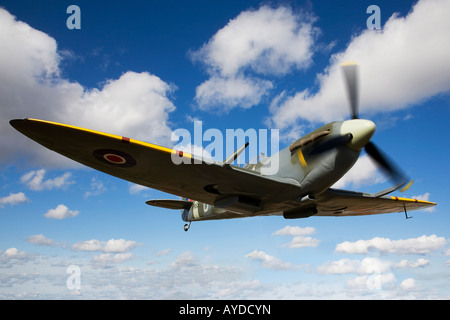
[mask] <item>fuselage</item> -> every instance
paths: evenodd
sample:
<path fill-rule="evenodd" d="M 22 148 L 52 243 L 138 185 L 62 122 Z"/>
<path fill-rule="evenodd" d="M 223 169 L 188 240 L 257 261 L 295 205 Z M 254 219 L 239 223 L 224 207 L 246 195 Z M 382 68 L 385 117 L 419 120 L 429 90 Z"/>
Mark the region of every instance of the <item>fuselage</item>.
<path fill-rule="evenodd" d="M 291 182 L 299 186 L 299 193 L 295 195 L 286 195 L 286 201 L 301 201 L 308 198 L 313 198 L 327 190 L 347 173 L 357 160 L 363 147 L 368 143 L 375 130 L 375 126 L 372 121 L 356 119 L 329 123 L 295 141 L 287 147 L 263 161 L 259 162 L 255 165 L 242 168 L 240 170 L 250 170 L 259 174 L 269 176 L 273 178 Z M 253 210 L 250 215 L 245 206 L 245 201 L 251 201 L 237 195 L 230 195 L 230 204 L 239 203 L 242 199 L 242 207 L 234 205 L 220 204 L 208 204 L 195 201 L 189 210 L 184 209 L 182 215 L 183 220 L 189 221 L 219 219 L 245 217 L 251 215 L 282 215 L 283 211 L 273 210 L 267 210 L 262 202 L 260 210 Z"/>

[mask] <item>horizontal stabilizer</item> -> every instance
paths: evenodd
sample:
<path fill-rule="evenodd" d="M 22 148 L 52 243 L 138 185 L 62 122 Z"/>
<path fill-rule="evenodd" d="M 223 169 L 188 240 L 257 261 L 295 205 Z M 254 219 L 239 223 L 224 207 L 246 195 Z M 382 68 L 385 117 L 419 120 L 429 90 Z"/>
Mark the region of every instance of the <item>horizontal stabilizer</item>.
<path fill-rule="evenodd" d="M 162 199 L 158 199 L 160 200 L 152 200 L 146 201 L 146 204 L 153 206 L 165 208 L 170 209 L 179 209 L 177 210 L 184 209 L 189 210 L 194 202 L 182 200 Z"/>

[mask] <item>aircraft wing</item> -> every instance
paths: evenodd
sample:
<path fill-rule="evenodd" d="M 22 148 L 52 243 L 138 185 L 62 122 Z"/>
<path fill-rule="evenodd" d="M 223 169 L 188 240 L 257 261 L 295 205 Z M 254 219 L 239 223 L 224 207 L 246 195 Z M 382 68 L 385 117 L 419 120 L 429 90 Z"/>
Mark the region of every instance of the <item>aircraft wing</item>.
<path fill-rule="evenodd" d="M 92 168 L 131 182 L 183 197 L 211 204 L 218 202 L 251 213 L 261 211 L 263 203 L 265 211 L 278 210 L 277 204 L 287 199 L 295 199 L 301 191 L 297 182 L 293 180 L 268 177 L 247 169 L 222 164 L 217 162 L 210 164 L 200 161 L 196 164 L 175 164 L 173 159 L 183 160 L 194 163 L 195 156 L 187 153 L 124 137 L 53 122 L 27 118 L 11 120 L 10 124 L 20 132 L 44 146 L 56 152 Z M 159 205 L 169 205 L 167 202 Z M 178 207 L 175 203 L 169 204 Z"/>
<path fill-rule="evenodd" d="M 317 216 L 350 216 L 367 215 L 400 212 L 416 210 L 429 208 L 436 205 L 436 203 L 422 200 L 403 198 L 393 196 L 375 197 L 370 194 L 334 189 L 330 189 L 317 197 L 317 207 L 318 211 Z"/>
<path fill-rule="evenodd" d="M 25 135 L 46 147 L 65 156 L 92 168 L 131 182 L 183 197 L 241 212 L 241 217 L 257 214 L 282 214 L 287 218 L 296 218 L 314 215 L 321 216 L 349 216 L 399 212 L 424 209 L 437 204 L 427 201 L 393 197 L 375 197 L 369 194 L 333 189 L 329 189 L 312 201 L 300 202 L 296 201 L 302 192 L 296 180 L 264 176 L 256 172 L 238 167 L 195 160 L 195 155 L 124 137 L 53 122 L 34 119 L 18 119 L 10 121 L 11 125 Z M 155 201 L 148 204 L 179 209 L 187 207 L 191 204 L 178 200 Z M 172 159 L 184 160 L 190 163 L 175 164 Z"/>

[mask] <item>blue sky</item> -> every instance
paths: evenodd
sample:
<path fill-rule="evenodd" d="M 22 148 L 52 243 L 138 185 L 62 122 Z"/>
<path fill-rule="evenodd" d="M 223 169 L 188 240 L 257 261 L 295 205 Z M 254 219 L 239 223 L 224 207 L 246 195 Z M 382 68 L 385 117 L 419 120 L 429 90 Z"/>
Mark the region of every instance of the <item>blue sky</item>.
<path fill-rule="evenodd" d="M 449 21 L 445 13 L 450 10 L 447 0 L 405 1 L 161 1 L 108 2 L 104 1 L 0 1 L 0 120 L 1 168 L 0 205 L 0 298 L 5 299 L 162 299 L 449 299 L 450 268 L 448 179 L 447 122 L 450 115 Z M 201 120 L 205 129 L 280 129 L 280 148 L 328 121 L 348 119 L 349 112 L 338 64 L 349 59 L 359 61 L 361 74 L 361 117 L 372 119 L 378 125 L 373 140 L 415 180 L 413 187 L 400 196 L 421 198 L 439 203 L 434 209 L 409 213 L 414 219 L 405 220 L 403 213 L 351 218 L 313 218 L 286 221 L 281 217 L 266 217 L 193 223 L 189 232 L 184 232 L 179 212 L 146 206 L 145 200 L 174 197 L 152 189 L 146 189 L 76 164 L 43 148 L 17 133 L 7 122 L 12 118 L 32 117 L 55 121 L 126 136 L 170 147 L 172 132 L 180 128 L 193 130 L 193 120 Z M 388 186 L 381 172 L 362 154 L 360 161 L 336 186 L 340 188 L 376 192 Z M 81 30 L 68 30 L 66 8 L 73 3 L 81 8 Z M 366 8 L 375 3 L 381 10 L 381 30 L 368 30 Z M 68 286 L 68 266 L 77 265 L 81 276 L 79 289 Z"/>

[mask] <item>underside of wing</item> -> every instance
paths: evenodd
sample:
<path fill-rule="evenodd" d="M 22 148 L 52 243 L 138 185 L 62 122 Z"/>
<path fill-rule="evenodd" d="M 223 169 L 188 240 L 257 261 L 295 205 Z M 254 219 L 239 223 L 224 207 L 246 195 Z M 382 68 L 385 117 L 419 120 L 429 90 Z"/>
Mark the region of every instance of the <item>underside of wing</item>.
<path fill-rule="evenodd" d="M 342 190 L 330 189 L 317 198 L 317 216 L 349 216 L 368 215 L 401 212 L 425 209 L 436 205 L 436 203 L 421 200 L 397 197 L 393 196 L 375 197 L 369 194 Z"/>
<path fill-rule="evenodd" d="M 10 121 L 11 125 L 25 135 L 46 147 L 69 158 L 95 169 L 128 181 L 162 191 L 185 198 L 194 199 L 208 204 L 225 203 L 238 210 L 242 208 L 251 215 L 262 210 L 266 212 L 278 210 L 277 205 L 284 200 L 296 198 L 301 191 L 296 182 L 272 177 L 263 176 L 258 173 L 238 167 L 200 161 L 194 161 L 195 156 L 183 152 L 128 138 L 53 122 L 34 119 L 19 119 Z"/>

